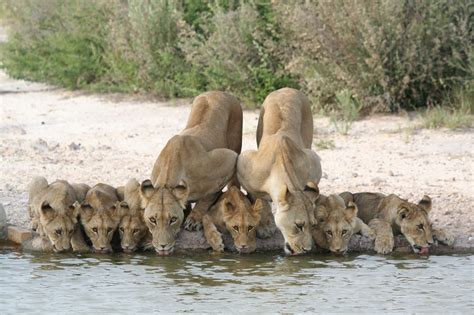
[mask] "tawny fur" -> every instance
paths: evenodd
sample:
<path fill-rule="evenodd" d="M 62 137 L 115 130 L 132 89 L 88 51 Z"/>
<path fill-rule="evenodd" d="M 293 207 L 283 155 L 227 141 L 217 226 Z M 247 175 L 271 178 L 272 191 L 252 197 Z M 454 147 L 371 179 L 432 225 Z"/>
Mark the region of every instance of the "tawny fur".
<path fill-rule="evenodd" d="M 106 184 L 100 183 L 92 187 L 87 193 L 83 202 L 75 204 L 76 208 L 80 215 L 81 223 L 87 236 L 92 243 L 93 248 L 95 252 L 102 253 L 113 252 L 111 242 L 120 221 L 123 212 L 126 205 L 120 201 L 116 188 Z"/>
<path fill-rule="evenodd" d="M 357 217 L 358 208 L 353 202 L 349 201 L 347 206 L 342 198 L 337 195 L 324 196 L 320 195 L 318 199 L 314 213 L 317 222 L 312 231 L 314 241 L 319 247 L 327 249 L 336 254 L 342 254 L 347 251 L 349 242 L 352 235 L 359 233 L 372 239 L 375 239 L 375 234 L 371 228 L 364 223 L 361 219 Z"/>
<path fill-rule="evenodd" d="M 431 208 L 431 198 L 428 196 L 424 196 L 417 205 L 392 194 L 387 196 L 379 193 L 355 193 L 345 192 L 340 194 L 344 199 L 346 203 L 350 201 L 354 202 L 357 206 L 359 210 L 358 216 L 374 230 L 376 235 L 375 244 L 375 252 L 382 254 L 387 254 L 393 251 L 394 241 L 394 235 L 403 234 L 417 254 L 422 247 L 428 247 L 432 245 L 434 241 L 433 237 L 437 240 L 447 245 L 451 245 L 455 242 L 452 235 L 442 229 L 433 229 L 428 215 Z"/>
<path fill-rule="evenodd" d="M 237 165 L 237 176 L 239 181 L 252 198 L 262 198 L 273 201 L 277 206 L 274 215 L 276 224 L 284 236 L 285 242 L 285 251 L 296 255 L 310 250 L 312 246 L 311 226 L 314 220 L 312 213 L 319 191 L 317 186 L 321 177 L 321 169 L 320 160 L 316 153 L 311 150 L 313 134 L 313 121 L 309 101 L 303 93 L 291 88 L 283 88 L 269 94 L 262 105 L 257 131 L 257 137 L 258 151 L 244 151 L 239 157 Z"/>
<path fill-rule="evenodd" d="M 47 181 L 44 177 L 35 177 L 29 185 L 29 194 L 28 209 L 32 222 L 33 229 L 38 232 L 39 240 L 35 241 L 42 244 L 39 248 L 45 251 L 55 251 L 59 252 L 68 250 L 79 251 L 87 250 L 87 247 L 82 236 L 77 218 L 78 214 L 74 206 L 74 202 L 81 202 L 84 198 L 89 186 L 82 184 L 70 184 L 66 181 L 62 180 L 58 180 L 50 184 Z"/>
<path fill-rule="evenodd" d="M 187 124 L 183 131 L 170 139 L 158 157 L 153 168 L 151 179 L 143 182 L 141 186 L 142 205 L 145 210 L 145 221 L 153 237 L 153 245 L 158 253 L 166 255 L 173 251 L 176 238 L 184 218 L 184 211 L 192 201 L 197 203 L 185 220 L 185 228 L 189 230 L 196 230 L 201 228 L 203 215 L 217 199 L 218 194 L 235 175 L 235 168 L 237 157 L 241 150 L 242 132 L 242 108 L 238 99 L 227 93 L 214 91 L 201 94 L 195 98 Z"/>
<path fill-rule="evenodd" d="M 210 244 L 214 251 L 224 252 L 224 244 L 221 237 L 223 233 L 230 233 L 233 239 L 236 250 L 241 253 L 252 253 L 256 248 L 257 228 L 263 224 L 269 224 L 261 221 L 262 214 L 267 213 L 271 211 L 270 206 L 266 201 L 258 198 L 253 205 L 250 201 L 237 187 L 231 186 L 228 190 L 221 195 L 218 200 L 203 217 L 203 224 L 204 234 L 208 243 Z"/>

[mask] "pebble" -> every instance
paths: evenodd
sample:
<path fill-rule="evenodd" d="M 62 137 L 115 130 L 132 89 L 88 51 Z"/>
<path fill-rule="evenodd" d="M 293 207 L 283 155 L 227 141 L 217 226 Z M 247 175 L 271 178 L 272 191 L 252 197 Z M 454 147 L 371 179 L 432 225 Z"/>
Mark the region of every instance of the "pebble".
<path fill-rule="evenodd" d="M 392 172 L 391 169 L 388 173 L 389 176 L 394 176 L 393 170 Z"/>
<path fill-rule="evenodd" d="M 358 177 L 359 175 L 356 173 L 352 173 L 353 178 L 354 177 Z"/>
<path fill-rule="evenodd" d="M 44 151 L 49 149 L 48 147 L 48 143 L 43 139 L 42 138 L 38 138 L 32 145 L 32 148 L 39 151 Z"/>
<path fill-rule="evenodd" d="M 386 180 L 383 179 L 379 177 L 376 177 L 371 180 L 371 181 L 373 185 L 378 186 L 384 183 L 386 183 Z"/>
<path fill-rule="evenodd" d="M 77 143 L 73 142 L 72 143 L 68 145 L 69 149 L 74 150 L 79 150 L 81 149 L 81 145 L 80 143 L 76 144 Z"/>

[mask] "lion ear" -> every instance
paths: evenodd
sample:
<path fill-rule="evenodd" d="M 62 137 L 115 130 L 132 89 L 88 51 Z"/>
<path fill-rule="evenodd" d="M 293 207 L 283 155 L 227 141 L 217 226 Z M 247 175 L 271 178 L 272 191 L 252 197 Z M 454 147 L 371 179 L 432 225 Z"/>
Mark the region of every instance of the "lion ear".
<path fill-rule="evenodd" d="M 280 189 L 280 191 L 278 197 L 278 204 L 279 206 L 282 210 L 286 210 L 288 206 L 288 202 L 289 192 L 288 187 L 285 185 L 283 185 Z"/>
<path fill-rule="evenodd" d="M 401 206 L 397 211 L 397 217 L 398 221 L 401 221 L 407 218 L 410 214 L 411 210 L 404 206 Z"/>
<path fill-rule="evenodd" d="M 93 210 L 94 211 L 90 204 L 84 203 L 81 204 L 77 203 L 78 204 L 78 210 L 79 214 L 85 221 L 89 221 L 93 214 Z"/>
<path fill-rule="evenodd" d="M 189 189 L 187 184 L 182 179 L 174 189 L 173 187 L 173 194 L 177 199 L 180 204 L 181 208 L 185 209 L 186 207 L 187 201 L 189 194 Z"/>
<path fill-rule="evenodd" d="M 41 206 L 41 213 L 44 218 L 48 221 L 53 219 L 55 215 L 55 211 L 50 205 L 48 202 L 44 201 Z"/>
<path fill-rule="evenodd" d="M 344 214 L 347 221 L 351 221 L 353 219 L 357 216 L 358 210 L 357 205 L 351 201 L 349 201 L 345 210 Z"/>
<path fill-rule="evenodd" d="M 418 205 L 422 208 L 427 212 L 429 212 L 431 210 L 432 206 L 432 200 L 428 195 L 424 195 L 422 199 L 419 201 Z"/>
<path fill-rule="evenodd" d="M 224 198 L 222 202 L 223 204 L 223 208 L 226 215 L 231 215 L 235 212 L 236 208 L 236 207 L 232 201 L 228 198 Z"/>
<path fill-rule="evenodd" d="M 257 198 L 255 202 L 252 206 L 251 210 L 252 210 L 254 214 L 260 214 L 261 211 L 267 206 L 267 202 L 260 198 Z"/>
<path fill-rule="evenodd" d="M 305 194 L 309 197 L 312 203 L 315 203 L 319 196 L 319 189 L 317 185 L 314 181 L 308 181 L 305 186 L 304 189 Z"/>
<path fill-rule="evenodd" d="M 315 224 L 317 224 L 322 223 L 326 221 L 328 216 L 328 212 L 325 206 L 318 206 L 314 211 L 314 216 L 316 220 Z"/>
<path fill-rule="evenodd" d="M 143 181 L 140 186 L 140 194 L 143 199 L 148 200 L 152 197 L 154 190 L 153 184 L 152 184 L 151 180 L 147 179 L 148 180 Z"/>

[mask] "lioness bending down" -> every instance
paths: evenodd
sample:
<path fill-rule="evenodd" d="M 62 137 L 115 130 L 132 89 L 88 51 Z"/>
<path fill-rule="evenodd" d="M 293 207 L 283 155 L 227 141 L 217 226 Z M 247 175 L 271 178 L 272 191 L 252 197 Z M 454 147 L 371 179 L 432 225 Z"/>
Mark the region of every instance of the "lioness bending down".
<path fill-rule="evenodd" d="M 239 100 L 230 94 L 219 92 L 208 92 L 200 95 L 193 101 L 191 112 L 185 129 L 178 135 L 171 138 L 163 149 L 155 162 L 150 180 L 145 180 L 141 185 L 140 191 L 144 213 L 145 221 L 153 237 L 153 245 L 159 255 L 169 255 L 174 249 L 176 236 L 184 219 L 184 209 L 190 206 L 190 202 L 198 202 L 186 219 L 185 227 L 191 230 L 200 228 L 203 215 L 217 199 L 219 193 L 235 174 L 235 168 L 237 156 L 241 149 L 242 131 L 242 110 Z"/>
<path fill-rule="evenodd" d="M 312 231 L 314 241 L 319 246 L 337 254 L 344 254 L 348 249 L 349 240 L 353 234 L 359 233 L 372 239 L 375 239 L 375 234 L 371 228 L 364 223 L 361 219 L 357 217 L 358 207 L 351 201 L 348 202 L 347 206 L 342 198 L 338 195 L 333 195 L 327 196 L 320 195 L 318 199 L 314 214 L 317 222 Z"/>
<path fill-rule="evenodd" d="M 321 177 L 321 169 L 320 160 L 316 153 L 311 150 L 313 134 L 313 120 L 308 99 L 303 93 L 291 88 L 284 88 L 269 94 L 263 104 L 260 114 L 257 131 L 257 139 L 258 151 L 245 151 L 239 156 L 237 166 L 237 175 L 239 181 L 252 198 L 263 198 L 270 199 L 277 204 L 274 214 L 276 224 L 282 233 L 285 240 L 284 249 L 287 254 L 299 254 L 310 250 L 312 246 L 311 227 L 314 221 L 314 204 L 319 194 L 318 184 Z"/>
<path fill-rule="evenodd" d="M 403 234 L 413 249 L 414 253 L 427 254 L 429 251 L 429 247 L 434 243 L 433 236 L 439 241 L 447 245 L 452 245 L 454 241 L 453 236 L 441 229 L 433 229 L 428 216 L 430 210 L 432 205 L 431 198 L 425 195 L 417 204 L 412 203 L 400 198 L 393 194 L 386 196 L 379 193 L 355 193 L 345 192 L 340 194 L 344 199 L 346 203 L 350 201 L 354 202 L 359 209 L 358 216 L 374 230 L 376 235 L 375 244 L 375 252 L 385 254 L 392 252 L 394 245 L 394 234 Z"/>
<path fill-rule="evenodd" d="M 143 216 L 144 210 L 141 206 L 141 201 L 139 192 L 140 190 L 140 183 L 134 179 L 130 179 L 124 188 L 124 200 L 125 204 L 121 202 L 123 213 L 122 211 L 119 227 L 119 231 L 121 242 L 121 247 L 124 252 L 130 253 L 138 249 L 150 249 L 151 245 L 151 235 L 144 221 L 144 217 Z"/>
<path fill-rule="evenodd" d="M 126 204 L 120 201 L 115 188 L 106 184 L 99 183 L 92 187 L 87 193 L 83 202 L 74 204 L 80 215 L 80 219 L 86 234 L 92 243 L 94 251 L 98 253 L 105 253 L 112 252 L 112 247 L 111 242 L 120 221 L 122 213 L 126 210 Z"/>
<path fill-rule="evenodd" d="M 42 248 L 44 250 L 51 250 L 58 252 L 68 250 L 72 247 L 73 251 L 82 251 L 88 249 L 84 241 L 79 227 L 77 218 L 78 214 L 73 205 L 75 202 L 83 200 L 90 186 L 83 184 L 70 184 L 66 181 L 62 180 L 58 180 L 50 184 L 47 181 L 44 177 L 35 177 L 29 185 L 29 195 L 28 208 L 32 223 L 32 228 L 39 233 L 39 237 L 45 239 L 41 243 L 47 246 Z"/>
<path fill-rule="evenodd" d="M 222 194 L 218 200 L 203 217 L 203 224 L 204 234 L 207 241 L 215 251 L 224 252 L 224 245 L 221 233 L 229 232 L 233 238 L 235 247 L 239 253 L 250 253 L 256 250 L 256 246 L 257 229 L 261 224 L 261 217 L 267 215 L 271 215 L 271 213 L 264 214 L 263 212 L 271 212 L 270 206 L 266 201 L 259 199 L 252 205 L 249 199 L 235 186 L 231 186 L 227 191 Z"/>

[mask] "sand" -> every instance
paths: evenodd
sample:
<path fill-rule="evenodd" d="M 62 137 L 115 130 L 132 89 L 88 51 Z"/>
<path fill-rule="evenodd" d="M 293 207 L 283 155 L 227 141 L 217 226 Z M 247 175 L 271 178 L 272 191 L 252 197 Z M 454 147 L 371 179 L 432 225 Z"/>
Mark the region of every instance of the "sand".
<path fill-rule="evenodd" d="M 91 185 L 102 182 L 117 186 L 125 184 L 132 177 L 143 180 L 150 176 L 153 163 L 169 138 L 183 129 L 190 110 L 191 99 L 166 102 L 121 95 L 97 95 L 69 91 L 46 85 L 11 79 L 5 73 L 0 72 L 0 203 L 4 206 L 10 224 L 28 227 L 29 221 L 26 209 L 27 201 L 27 186 L 32 177 L 38 175 L 44 176 L 50 181 L 65 179 L 72 182 L 83 182 Z M 355 122 L 347 135 L 340 135 L 326 117 L 315 117 L 314 149 L 322 159 L 323 177 L 320 183 L 320 189 L 323 194 L 337 193 L 348 190 L 352 192 L 371 191 L 397 194 L 412 201 L 418 201 L 425 193 L 433 198 L 433 208 L 430 214 L 435 226 L 444 227 L 456 235 L 456 247 L 474 247 L 473 233 L 474 201 L 473 175 L 474 161 L 474 129 L 450 130 L 441 129 L 437 130 L 418 129 L 419 119 L 414 115 L 400 115 L 376 115 Z M 243 150 L 256 149 L 255 134 L 259 111 L 244 111 Z"/>

